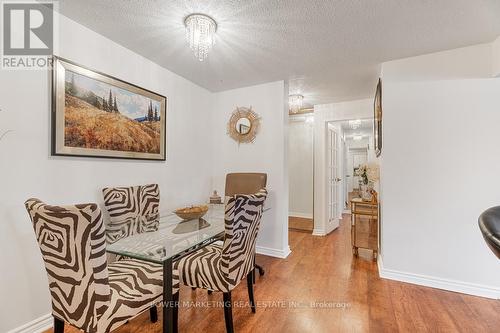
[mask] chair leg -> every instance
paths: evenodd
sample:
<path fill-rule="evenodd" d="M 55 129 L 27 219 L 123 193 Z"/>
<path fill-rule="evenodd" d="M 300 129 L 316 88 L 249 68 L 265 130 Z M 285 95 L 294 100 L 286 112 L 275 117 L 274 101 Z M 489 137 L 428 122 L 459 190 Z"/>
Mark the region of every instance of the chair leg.
<path fill-rule="evenodd" d="M 224 309 L 224 313 L 226 328 L 226 332 L 229 333 L 233 333 L 234 329 L 233 328 L 232 311 L 231 292 L 226 292 L 228 293 L 223 293 Z"/>
<path fill-rule="evenodd" d="M 262 276 L 266 273 L 265 272 L 262 266 L 255 264 L 255 266 L 258 270 L 259 271 L 259 275 Z"/>
<path fill-rule="evenodd" d="M 257 283 L 256 282 L 256 259 L 254 255 L 254 261 L 253 259 L 254 265 L 254 267 L 252 271 L 252 276 L 253 284 Z"/>
<path fill-rule="evenodd" d="M 152 305 L 154 306 L 150 307 L 150 320 L 152 323 L 156 323 L 158 319 L 158 313 L 156 305 Z"/>
<path fill-rule="evenodd" d="M 253 275 L 254 271 L 252 270 L 247 276 L 247 285 L 249 298 L 252 311 L 252 313 L 255 313 L 256 311 L 254 298 L 253 287 Z"/>
<path fill-rule="evenodd" d="M 178 332 L 178 319 L 179 301 L 179 292 L 177 292 L 177 293 L 173 295 L 174 306 L 173 311 L 173 322 L 174 332 Z"/>
<path fill-rule="evenodd" d="M 55 317 L 54 318 L 54 333 L 64 333 L 64 321 L 61 320 Z"/>

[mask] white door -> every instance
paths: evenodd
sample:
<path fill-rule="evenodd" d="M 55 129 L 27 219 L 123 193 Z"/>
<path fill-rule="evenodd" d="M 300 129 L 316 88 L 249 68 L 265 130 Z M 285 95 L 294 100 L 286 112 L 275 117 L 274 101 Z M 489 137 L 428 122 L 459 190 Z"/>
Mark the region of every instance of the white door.
<path fill-rule="evenodd" d="M 327 158 L 326 164 L 327 170 L 327 213 L 328 225 L 333 225 L 335 228 L 339 226 L 338 211 L 339 185 L 340 180 L 338 176 L 339 172 L 338 164 L 339 164 L 338 154 L 339 148 L 339 140 L 338 135 L 334 128 L 328 125 L 327 130 L 327 150 L 326 154 Z"/>

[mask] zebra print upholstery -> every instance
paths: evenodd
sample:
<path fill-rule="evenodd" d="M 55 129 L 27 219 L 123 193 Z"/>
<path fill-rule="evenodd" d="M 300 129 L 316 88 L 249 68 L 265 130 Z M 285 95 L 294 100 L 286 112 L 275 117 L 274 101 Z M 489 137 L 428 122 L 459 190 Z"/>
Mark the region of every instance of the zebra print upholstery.
<path fill-rule="evenodd" d="M 130 236 L 139 233 L 157 231 L 159 226 L 158 213 L 160 197 L 160 193 L 158 184 L 144 185 L 129 187 L 103 188 L 104 203 L 109 215 L 109 222 L 106 226 L 106 239 L 108 243 L 113 243 L 122 238 Z"/>
<path fill-rule="evenodd" d="M 228 199 L 225 212 L 225 236 L 223 246 L 209 245 L 175 262 L 173 272 L 173 294 L 178 291 L 181 283 L 188 286 L 223 292 L 228 292 L 235 288 L 254 268 L 255 246 L 264 204 L 268 192 L 264 189 L 253 195 L 236 195 Z"/>
<path fill-rule="evenodd" d="M 94 203 L 69 206 L 49 206 L 37 199 L 28 199 L 25 205 L 32 221 L 47 273 L 52 301 L 52 312 L 53 316 L 89 333 L 103 333 L 108 332 L 149 308 L 152 303 L 162 300 L 162 271 L 152 271 L 150 267 L 137 260 L 127 259 L 108 265 L 106 261 L 106 251 L 105 230 L 100 209 Z"/>

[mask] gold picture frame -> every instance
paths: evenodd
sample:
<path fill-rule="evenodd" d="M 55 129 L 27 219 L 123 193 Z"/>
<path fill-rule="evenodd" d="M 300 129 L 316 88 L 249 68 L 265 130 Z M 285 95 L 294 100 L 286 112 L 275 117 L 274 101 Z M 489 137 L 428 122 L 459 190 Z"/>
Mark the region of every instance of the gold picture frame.
<path fill-rule="evenodd" d="M 167 98 L 161 95 L 111 76 L 87 68 L 62 58 L 54 57 L 52 75 L 52 156 L 73 156 L 149 160 L 166 161 L 166 126 Z"/>
<path fill-rule="evenodd" d="M 382 147 L 382 118 L 383 114 L 382 109 L 382 83 L 380 78 L 379 78 L 376 90 L 374 101 L 374 147 L 377 158 L 381 155 Z"/>

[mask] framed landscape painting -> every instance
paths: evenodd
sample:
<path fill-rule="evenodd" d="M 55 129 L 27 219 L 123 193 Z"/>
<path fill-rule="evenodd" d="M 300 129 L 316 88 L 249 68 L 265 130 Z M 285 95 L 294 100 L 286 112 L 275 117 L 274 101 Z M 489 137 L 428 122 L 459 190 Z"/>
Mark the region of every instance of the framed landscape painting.
<path fill-rule="evenodd" d="M 156 160 L 164 161 L 166 157 L 166 111 L 167 101 L 165 97 L 121 80 L 83 67 L 58 57 L 54 57 L 53 72 L 52 147 L 52 155 L 61 155 Z"/>

